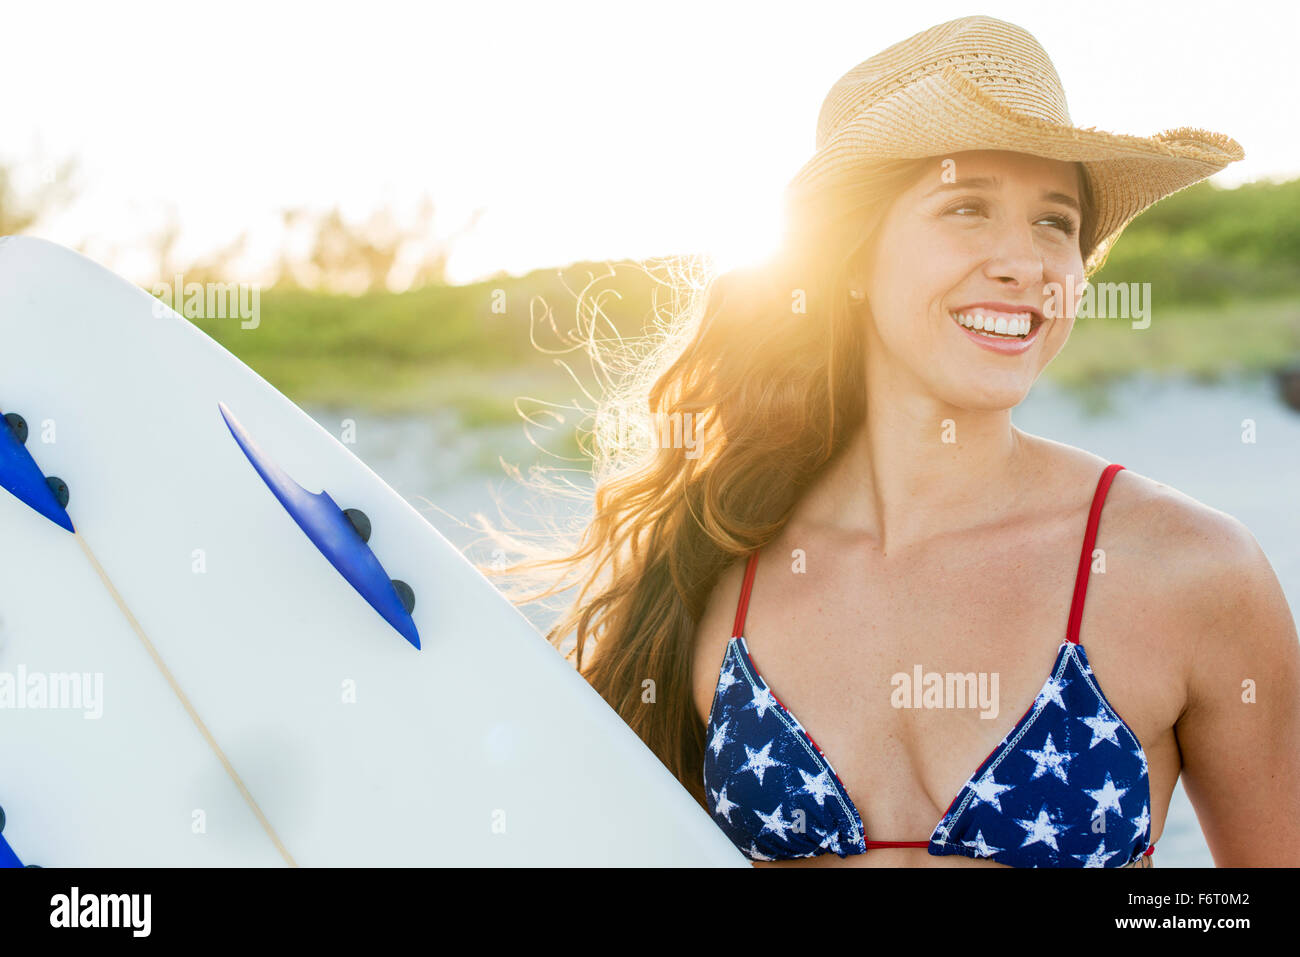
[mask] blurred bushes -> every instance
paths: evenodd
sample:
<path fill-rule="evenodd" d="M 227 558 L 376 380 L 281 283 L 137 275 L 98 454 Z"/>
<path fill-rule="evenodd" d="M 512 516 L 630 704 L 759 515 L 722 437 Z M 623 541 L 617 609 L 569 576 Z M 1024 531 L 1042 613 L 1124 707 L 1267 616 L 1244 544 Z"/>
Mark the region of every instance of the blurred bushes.
<path fill-rule="evenodd" d="M 1161 303 L 1218 304 L 1247 299 L 1267 299 L 1300 293 L 1300 179 L 1280 183 L 1262 182 L 1225 190 L 1203 182 L 1166 198 L 1138 217 L 1123 234 L 1094 282 L 1151 282 L 1153 295 Z"/>

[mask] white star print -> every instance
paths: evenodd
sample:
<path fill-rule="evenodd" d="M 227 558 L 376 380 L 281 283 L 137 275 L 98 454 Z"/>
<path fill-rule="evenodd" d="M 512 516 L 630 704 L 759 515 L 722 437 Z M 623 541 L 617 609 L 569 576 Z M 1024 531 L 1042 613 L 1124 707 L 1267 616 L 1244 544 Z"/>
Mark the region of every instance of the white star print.
<path fill-rule="evenodd" d="M 999 784 L 994 780 L 992 771 L 987 771 L 976 783 L 971 786 L 973 797 L 969 806 L 974 809 L 981 801 L 994 807 L 997 811 L 1001 812 L 1000 797 L 1001 792 L 1011 790 L 1014 785 L 1005 785 Z"/>
<path fill-rule="evenodd" d="M 1071 682 L 1067 680 L 1062 680 L 1051 677 L 1047 682 L 1035 700 L 1034 705 L 1034 710 L 1038 710 L 1044 707 L 1048 703 L 1055 703 L 1066 711 L 1066 707 L 1061 696 L 1061 691 Z"/>
<path fill-rule="evenodd" d="M 1045 805 L 1040 810 L 1038 817 L 1034 820 L 1017 820 L 1016 823 L 1026 830 L 1027 836 L 1021 847 L 1034 843 L 1043 842 L 1059 852 L 1059 849 L 1054 836 L 1062 832 L 1052 824 Z"/>
<path fill-rule="evenodd" d="M 719 693 L 724 693 L 737 681 L 734 671 L 734 664 L 719 676 L 718 689 Z"/>
<path fill-rule="evenodd" d="M 1020 866 L 1061 866 L 1067 854 L 1059 842 L 1070 844 L 1069 859 L 1088 868 L 1122 864 L 1145 834 L 1149 840 L 1152 824 L 1148 799 L 1137 816 L 1129 817 L 1122 801 L 1130 792 L 1140 799 L 1149 770 L 1147 757 L 1122 718 L 1090 687 L 1081 647 L 1073 649 L 1076 671 L 1051 675 L 1038 691 L 1031 714 L 1008 733 L 986 763 L 994 767 L 973 777 L 934 830 L 931 846 L 938 853 L 959 851 L 981 859 L 1005 860 Z M 735 836 L 737 846 L 754 862 L 862 851 L 861 821 L 847 806 L 847 796 L 825 757 L 809 747 L 800 724 L 782 706 L 760 675 L 749 671 L 738 641 L 729 655 L 718 683 L 719 690 L 738 689 L 716 707 L 715 720 L 707 729 L 709 778 L 722 769 L 713 761 L 726 751 L 732 777 L 716 776 L 721 790 L 708 790 L 714 822 Z M 1088 818 L 1107 821 L 1099 833 L 1087 833 Z M 1092 752 L 1105 740 L 1116 746 L 1118 755 L 1104 749 L 1092 760 Z M 1012 740 L 1033 765 L 1023 764 L 1010 751 Z M 1091 739 L 1085 748 L 1076 720 L 1088 726 Z M 973 838 L 962 839 L 970 828 L 952 826 L 965 821 L 978 826 Z M 802 831 L 805 812 L 813 839 L 792 837 Z M 963 800 L 962 809 L 976 812 L 957 821 L 952 814 Z M 742 804 L 728 796 L 732 784 L 747 798 Z M 1123 839 L 1122 823 L 1133 825 L 1133 841 Z M 985 823 L 1002 846 L 994 846 L 982 832 Z M 766 771 L 776 768 L 772 791 L 766 790 Z M 753 771 L 758 788 L 743 779 L 735 774 Z M 771 856 L 756 847 L 759 836 L 773 849 Z M 1080 791 L 1095 809 L 1077 808 Z M 1079 681 L 1084 682 L 1067 703 L 1063 695 Z M 1050 775 L 1066 786 L 1061 790 L 1045 780 Z M 1019 846 L 1014 840 L 1017 825 L 1024 836 Z M 773 722 L 765 721 L 768 709 L 776 711 Z M 1094 839 L 1099 841 L 1092 853 L 1084 850 Z M 1144 777 L 1140 780 L 1131 777 L 1134 766 Z M 790 817 L 785 814 L 784 802 L 792 803 Z M 1036 816 L 1032 811 L 1033 800 L 1041 804 Z M 1104 772 L 1101 783 L 1094 776 L 1096 769 Z M 1085 692 L 1090 704 L 1079 708 Z M 770 739 L 759 748 L 752 747 L 765 737 Z M 1043 780 L 1037 792 L 1030 781 Z M 804 798 L 815 802 L 820 814 Z"/>
<path fill-rule="evenodd" d="M 793 826 L 793 822 L 785 821 L 782 814 L 782 805 L 778 804 L 775 810 L 769 816 L 755 809 L 754 814 L 765 824 L 759 833 L 770 831 L 787 841 L 786 831 L 790 830 Z"/>
<path fill-rule="evenodd" d="M 1146 833 L 1150 820 L 1147 805 L 1144 803 L 1142 810 L 1138 816 L 1129 822 L 1135 827 L 1133 838 L 1135 840 L 1140 836 Z"/>
<path fill-rule="evenodd" d="M 752 700 L 742 708 L 743 711 L 753 707 L 757 712 L 760 720 L 764 717 L 767 709 L 777 707 L 777 702 L 767 687 L 760 688 L 754 688 Z"/>
<path fill-rule="evenodd" d="M 740 772 L 747 771 L 753 771 L 756 775 L 761 786 L 765 772 L 769 767 L 784 766 L 784 762 L 770 758 L 769 753 L 774 741 L 770 740 L 760 751 L 755 751 L 748 746 L 744 745 L 748 761 L 739 770 Z"/>
<path fill-rule="evenodd" d="M 972 841 L 963 841 L 962 844 L 968 847 L 972 847 L 976 849 L 977 856 L 986 857 L 990 857 L 995 853 L 1003 849 L 987 845 L 981 831 L 977 830 L 976 840 Z"/>
<path fill-rule="evenodd" d="M 1127 793 L 1127 789 L 1116 789 L 1108 771 L 1105 776 L 1105 781 L 1103 787 L 1095 790 L 1083 789 L 1096 803 L 1096 808 L 1092 814 L 1094 818 L 1100 814 L 1104 814 L 1105 810 L 1113 808 L 1117 814 L 1122 814 L 1118 798 Z"/>
<path fill-rule="evenodd" d="M 1148 774 L 1148 765 L 1146 756 L 1140 745 L 1136 750 L 1132 752 L 1139 760 L 1141 764 L 1140 773 L 1144 775 Z"/>
<path fill-rule="evenodd" d="M 1117 746 L 1120 744 L 1115 732 L 1122 722 L 1113 721 L 1107 716 L 1105 708 L 1099 705 L 1098 713 L 1094 718 L 1078 718 L 1092 730 L 1092 738 L 1089 745 L 1089 750 L 1104 740 L 1109 741 Z"/>
<path fill-rule="evenodd" d="M 1037 763 L 1030 780 L 1036 780 L 1045 773 L 1049 771 L 1063 782 L 1068 784 L 1066 765 L 1078 753 L 1070 752 L 1058 752 L 1053 742 L 1051 734 L 1048 733 L 1043 749 L 1039 751 L 1027 749 L 1023 752 Z"/>
<path fill-rule="evenodd" d="M 1084 862 L 1083 867 L 1104 867 L 1106 861 L 1120 853 L 1119 851 L 1113 851 L 1109 853 L 1105 853 L 1105 839 L 1103 837 L 1097 849 L 1089 855 L 1082 855 L 1072 854 L 1071 856 L 1079 860 Z"/>
<path fill-rule="evenodd" d="M 731 802 L 727 797 L 725 784 L 720 793 L 716 791 L 712 792 L 715 803 L 715 808 L 714 813 L 730 823 L 729 813 L 739 805 L 734 802 Z"/>
<path fill-rule="evenodd" d="M 800 768 L 799 772 L 804 782 L 803 786 L 797 793 L 807 793 L 813 796 L 819 807 L 824 806 L 824 797 L 835 793 L 833 785 L 829 781 L 828 771 L 823 771 L 815 777 L 810 775 Z"/>
<path fill-rule="evenodd" d="M 714 734 L 708 746 L 715 756 L 719 756 L 722 749 L 725 745 L 727 740 L 726 735 L 726 729 L 730 722 L 729 719 L 716 728 Z"/>
<path fill-rule="evenodd" d="M 828 833 L 819 829 L 814 826 L 813 830 L 821 839 L 819 848 L 828 850 L 837 854 L 841 854 L 842 850 L 838 840 L 838 831 Z"/>

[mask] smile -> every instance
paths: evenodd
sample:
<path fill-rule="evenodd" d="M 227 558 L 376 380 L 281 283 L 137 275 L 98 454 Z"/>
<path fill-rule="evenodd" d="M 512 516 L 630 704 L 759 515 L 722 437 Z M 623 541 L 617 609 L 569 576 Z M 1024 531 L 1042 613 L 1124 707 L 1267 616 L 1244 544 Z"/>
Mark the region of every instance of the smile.
<path fill-rule="evenodd" d="M 985 349 L 1005 355 L 1017 355 L 1026 351 L 1035 340 L 1044 322 L 1041 313 L 1031 307 L 1018 307 L 1000 302 L 962 307 L 949 313 L 951 318 L 971 341 Z"/>
<path fill-rule="evenodd" d="M 978 309 L 963 313 L 951 313 L 953 319 L 965 328 L 991 336 L 1016 339 L 1022 339 L 1030 334 L 1033 323 L 1033 313 L 1028 311 L 1014 313 L 1000 312 L 983 309 Z"/>

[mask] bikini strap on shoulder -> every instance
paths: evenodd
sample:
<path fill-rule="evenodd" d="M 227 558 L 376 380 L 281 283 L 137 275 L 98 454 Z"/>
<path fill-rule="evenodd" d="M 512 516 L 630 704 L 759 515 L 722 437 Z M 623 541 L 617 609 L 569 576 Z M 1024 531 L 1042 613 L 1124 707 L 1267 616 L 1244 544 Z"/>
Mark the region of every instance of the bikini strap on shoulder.
<path fill-rule="evenodd" d="M 1074 593 L 1067 628 L 1067 640 L 1075 644 L 1079 644 L 1079 632 L 1092 561 L 1092 554 L 1095 544 L 1101 512 L 1108 490 L 1114 477 L 1124 466 L 1113 462 L 1105 468 L 1100 477 L 1092 502 L 1077 572 Z"/>
<path fill-rule="evenodd" d="M 733 637 L 742 636 L 749 599 L 756 570 L 759 549 L 755 549 L 748 561 L 740 595 L 736 618 L 733 627 Z"/>

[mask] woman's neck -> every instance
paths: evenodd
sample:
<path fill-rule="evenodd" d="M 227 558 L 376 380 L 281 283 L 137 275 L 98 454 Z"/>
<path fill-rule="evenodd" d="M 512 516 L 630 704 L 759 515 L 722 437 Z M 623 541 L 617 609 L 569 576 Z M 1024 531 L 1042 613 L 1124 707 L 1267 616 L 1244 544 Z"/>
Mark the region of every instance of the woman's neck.
<path fill-rule="evenodd" d="M 900 551 L 941 535 L 1007 518 L 1033 506 L 1034 492 L 1046 482 L 1033 439 L 1011 425 L 1010 410 L 974 411 L 956 408 L 933 397 L 912 393 L 868 402 L 866 420 L 855 436 L 804 495 L 796 512 L 796 519 L 874 538 L 884 554 Z"/>

